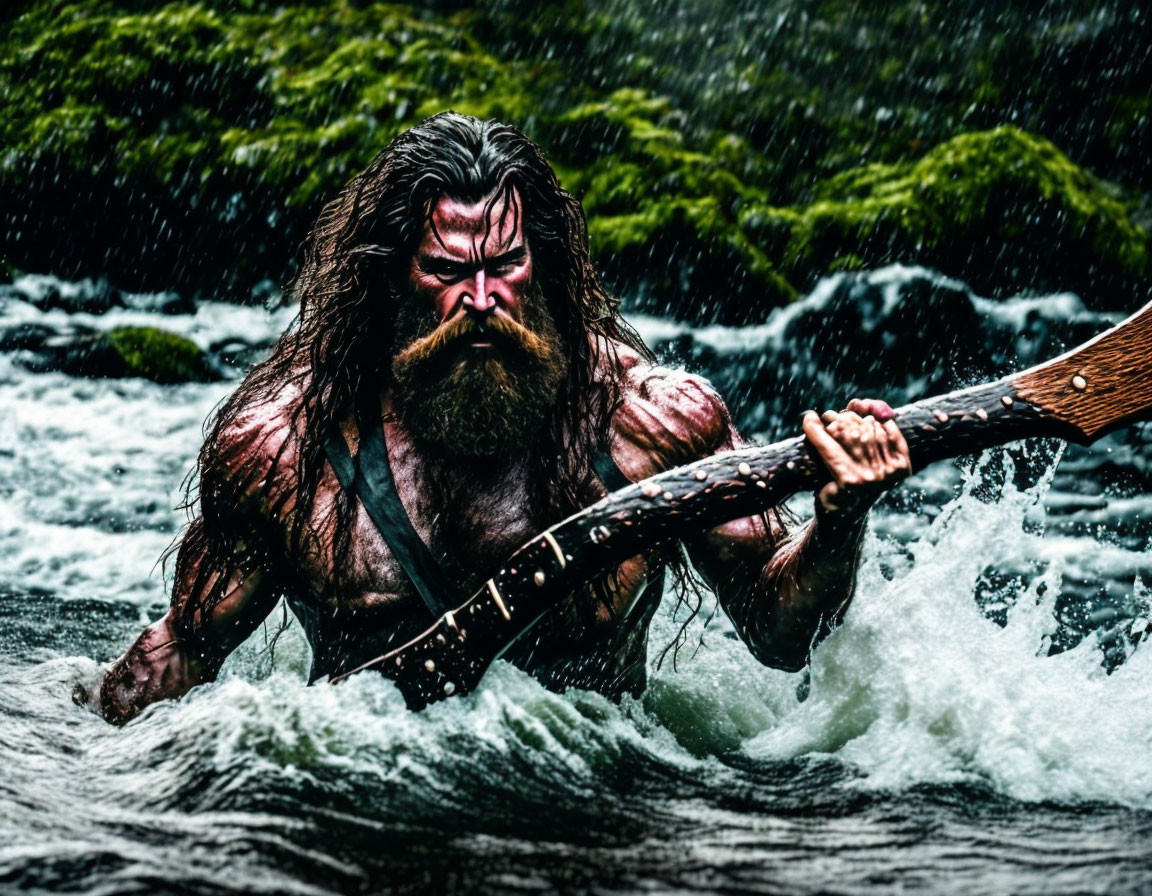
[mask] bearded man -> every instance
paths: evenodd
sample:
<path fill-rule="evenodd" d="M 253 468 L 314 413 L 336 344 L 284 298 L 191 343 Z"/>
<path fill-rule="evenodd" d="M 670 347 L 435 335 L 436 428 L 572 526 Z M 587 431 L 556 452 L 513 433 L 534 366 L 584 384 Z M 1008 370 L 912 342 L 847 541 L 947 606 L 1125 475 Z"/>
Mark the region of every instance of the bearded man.
<path fill-rule="evenodd" d="M 307 242 L 294 290 L 302 310 L 269 359 L 253 368 L 219 412 L 199 457 L 199 513 L 179 542 L 171 607 L 113 666 L 100 687 L 100 709 L 109 721 L 124 723 L 155 701 L 175 697 L 216 676 L 224 660 L 284 598 L 301 622 L 313 651 L 312 680 L 344 673 L 417 636 L 493 574 L 503 558 L 539 531 L 603 497 L 610 489 L 742 444 L 721 398 L 699 377 L 658 367 L 637 334 L 625 324 L 591 264 L 583 208 L 560 185 L 539 149 L 515 128 L 446 112 L 402 134 L 324 210 Z M 551 688 L 584 687 L 614 696 L 641 691 L 645 684 L 648 625 L 662 595 L 666 570 L 687 582 L 686 556 L 717 597 L 751 652 L 765 664 L 795 670 L 848 604 L 867 508 L 910 469 L 906 445 L 883 402 L 854 400 L 843 413 L 806 414 L 803 429 L 832 474 L 806 530 L 789 535 L 776 513 L 738 520 L 693 538 L 684 548 L 633 557 L 604 580 L 566 596 L 503 655 Z"/>

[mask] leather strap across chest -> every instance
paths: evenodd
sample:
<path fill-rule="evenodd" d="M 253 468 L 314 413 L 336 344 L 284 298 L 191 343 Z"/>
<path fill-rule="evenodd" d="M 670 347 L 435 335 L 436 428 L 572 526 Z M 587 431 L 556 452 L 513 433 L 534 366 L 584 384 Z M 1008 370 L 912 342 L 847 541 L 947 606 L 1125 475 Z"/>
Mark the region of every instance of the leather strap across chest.
<path fill-rule="evenodd" d="M 358 497 L 376 528 L 433 617 L 438 618 L 464 603 L 468 597 L 448 576 L 414 527 L 399 497 L 388 456 L 383 427 L 373 401 L 359 407 L 357 416 L 360 441 L 357 457 L 353 458 L 338 426 L 332 425 L 325 434 L 324 450 L 340 484 L 350 496 Z M 611 492 L 630 483 L 606 450 L 593 458 L 593 469 Z"/>
<path fill-rule="evenodd" d="M 395 558 L 433 616 L 438 618 L 464 602 L 467 597 L 448 577 L 416 531 L 399 497 L 392 472 L 378 410 L 374 415 L 369 408 L 361 408 L 358 417 L 360 444 L 355 461 L 351 456 L 345 439 L 337 426 L 329 427 L 323 447 L 341 485 L 352 496 L 357 496 Z"/>

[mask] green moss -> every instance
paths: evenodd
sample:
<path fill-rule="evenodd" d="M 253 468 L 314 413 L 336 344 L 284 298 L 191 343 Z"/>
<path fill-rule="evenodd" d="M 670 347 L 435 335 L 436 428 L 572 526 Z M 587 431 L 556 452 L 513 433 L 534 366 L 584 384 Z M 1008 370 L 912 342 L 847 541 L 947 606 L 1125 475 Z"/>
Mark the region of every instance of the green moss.
<path fill-rule="evenodd" d="M 1150 235 L 1132 221 L 1130 207 L 1113 196 L 1113 191 L 1071 162 L 1048 141 L 1008 126 L 990 131 L 964 135 L 940 145 L 918 161 L 901 165 L 869 165 L 834 177 L 816 188 L 817 201 L 794 210 L 793 225 L 779 260 L 794 281 L 807 281 L 829 270 L 865 267 L 900 261 L 934 266 L 983 290 L 1005 292 L 1027 289 L 1078 289 L 1087 301 L 1107 304 L 1116 297 L 1101 294 L 1110 287 L 1131 287 L 1150 275 Z"/>
<path fill-rule="evenodd" d="M 26 210 L 7 224 L 6 242 L 26 267 L 69 275 L 109 273 L 131 289 L 168 288 L 174 283 L 215 293 L 270 276 L 279 279 L 320 207 L 401 129 L 436 111 L 453 106 L 482 115 L 500 115 L 523 123 L 533 104 L 533 89 L 548 82 L 529 67 L 497 59 L 448 17 L 436 18 L 413 7 L 339 0 L 274 8 L 227 2 L 172 3 L 142 12 L 136 3 L 95 0 L 87 3 L 32 3 L 0 40 L 0 90 L 9 111 L 0 121 L 0 207 Z M 76 240 L 62 246 L 58 233 L 97 219 L 118 240 Z"/>
<path fill-rule="evenodd" d="M 195 343 L 184 337 L 153 327 L 136 327 L 127 326 L 114 328 L 101 334 L 100 345 L 109 349 L 122 365 L 120 372 L 110 370 L 105 375 L 140 377 L 164 384 L 211 381 L 218 378 L 207 363 L 204 353 Z"/>
<path fill-rule="evenodd" d="M 579 105 L 556 117 L 548 137 L 559 147 L 560 162 L 571 172 L 568 182 L 588 213 L 592 258 L 617 290 L 630 296 L 645 310 L 668 312 L 699 322 L 739 323 L 762 318 L 769 309 L 796 297 L 796 292 L 739 224 L 740 209 L 748 202 L 763 202 L 764 195 L 739 177 L 756 156 L 743 141 L 729 134 L 698 134 L 687 128 L 688 116 L 665 98 L 631 88 L 618 90 L 603 100 Z"/>
<path fill-rule="evenodd" d="M 588 214 L 594 259 L 617 290 L 651 308 L 701 320 L 756 320 L 825 273 L 899 260 L 934 265 L 985 290 L 1076 289 L 1091 300 L 1122 291 L 1149 274 L 1147 234 L 1131 223 L 1127 205 L 1042 139 L 1012 128 L 986 129 L 1003 121 L 1026 121 L 1034 132 L 1057 133 L 1078 163 L 1148 185 L 1149 56 L 1136 54 L 1152 21 L 1119 9 L 1105 22 L 1076 0 L 1036 13 L 996 0 L 943 19 L 928 17 L 922 3 L 862 4 L 830 0 L 785 0 L 772 16 L 749 11 L 720 17 L 712 5 L 673 0 L 568 0 L 543 7 L 513 0 L 473 7 L 447 0 L 416 6 L 349 0 L 268 4 L 237 0 L 143 4 L 132 0 L 32 0 L 7 15 L 0 36 L 0 202 L 6 258 L 21 268 L 78 277 L 105 274 L 129 289 L 169 289 L 248 295 L 252 282 L 280 279 L 320 208 L 400 130 L 443 108 L 516 122 L 541 144 Z"/>
<path fill-rule="evenodd" d="M 743 323 L 763 318 L 770 309 L 793 300 L 798 294 L 760 249 L 753 244 L 713 197 L 693 200 L 673 199 L 642 202 L 635 213 L 594 217 L 590 222 L 590 236 L 598 266 L 644 310 L 667 313 L 697 322 Z"/>
<path fill-rule="evenodd" d="M 852 253 L 846 253 L 839 256 L 830 263 L 828 273 L 846 272 L 866 270 L 868 266 L 861 257 Z"/>

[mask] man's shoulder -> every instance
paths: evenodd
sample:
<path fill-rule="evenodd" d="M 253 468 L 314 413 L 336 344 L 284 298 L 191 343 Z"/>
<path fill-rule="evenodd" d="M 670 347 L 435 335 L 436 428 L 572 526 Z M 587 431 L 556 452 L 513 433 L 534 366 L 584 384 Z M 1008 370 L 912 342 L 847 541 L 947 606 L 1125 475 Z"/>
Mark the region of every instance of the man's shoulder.
<path fill-rule="evenodd" d="M 266 487 L 293 475 L 297 463 L 302 421 L 300 391 L 294 387 L 287 387 L 272 395 L 253 396 L 226 410 L 226 416 L 214 435 L 212 446 L 211 472 L 244 492 L 252 491 L 256 486 Z"/>
<path fill-rule="evenodd" d="M 693 461 L 734 446 L 737 438 L 728 410 L 721 396 L 706 378 L 681 370 L 653 364 L 630 350 L 620 352 L 620 368 L 622 375 L 621 403 L 613 419 L 614 444 L 622 449 L 629 468 L 624 471 L 632 478 Z"/>

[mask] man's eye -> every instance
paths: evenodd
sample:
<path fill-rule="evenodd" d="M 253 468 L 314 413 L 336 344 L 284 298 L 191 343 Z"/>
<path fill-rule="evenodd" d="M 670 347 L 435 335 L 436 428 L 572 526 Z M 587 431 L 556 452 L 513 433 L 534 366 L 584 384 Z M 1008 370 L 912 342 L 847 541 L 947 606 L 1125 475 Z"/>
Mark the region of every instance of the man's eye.
<path fill-rule="evenodd" d="M 515 272 L 517 269 L 523 265 L 524 260 L 521 256 L 517 258 L 511 258 L 503 261 L 498 264 L 488 268 L 488 272 L 490 276 L 505 276 Z"/>
<path fill-rule="evenodd" d="M 425 272 L 445 284 L 450 284 L 458 282 L 467 276 L 467 272 L 462 269 L 452 265 L 432 264 L 422 266 Z"/>

